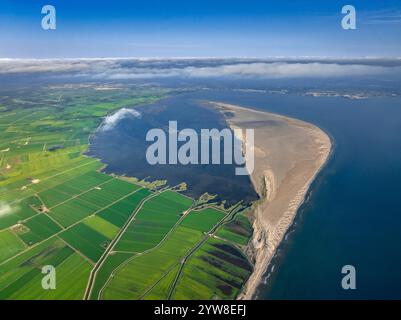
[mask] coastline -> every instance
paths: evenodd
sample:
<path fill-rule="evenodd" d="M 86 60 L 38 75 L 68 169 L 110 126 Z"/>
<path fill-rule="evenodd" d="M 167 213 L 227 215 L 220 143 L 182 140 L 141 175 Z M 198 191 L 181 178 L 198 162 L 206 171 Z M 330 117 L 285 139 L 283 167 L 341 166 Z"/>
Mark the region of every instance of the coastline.
<path fill-rule="evenodd" d="M 253 185 L 260 198 L 251 208 L 253 231 L 253 236 L 245 252 L 254 263 L 254 270 L 238 299 L 252 299 L 271 261 L 304 200 L 310 186 L 329 158 L 332 148 L 331 138 L 322 130 L 316 126 L 303 121 L 271 113 L 218 102 L 210 102 L 213 106 L 223 114 L 230 128 L 254 128 L 255 136 L 254 150 L 255 158 L 255 168 L 250 177 Z"/>

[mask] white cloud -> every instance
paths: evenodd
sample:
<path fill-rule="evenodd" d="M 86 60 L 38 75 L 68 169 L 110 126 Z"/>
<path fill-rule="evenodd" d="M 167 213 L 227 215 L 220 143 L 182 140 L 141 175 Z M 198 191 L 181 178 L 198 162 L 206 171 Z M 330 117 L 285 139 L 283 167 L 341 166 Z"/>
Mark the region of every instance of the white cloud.
<path fill-rule="evenodd" d="M 21 73 L 49 72 L 69 72 L 89 70 L 90 66 L 88 62 L 77 60 L 76 61 L 70 60 L 63 61 L 61 60 L 20 60 L 4 59 L 0 59 L 0 74 Z"/>
<path fill-rule="evenodd" d="M 117 125 L 119 121 L 130 116 L 137 118 L 141 118 L 141 115 L 137 110 L 125 108 L 123 108 L 112 114 L 110 115 L 105 118 L 102 124 L 99 129 L 101 131 L 107 131 L 112 129 Z"/>
<path fill-rule="evenodd" d="M 13 213 L 17 210 L 17 207 L 12 207 L 6 203 L 4 202 L 0 202 L 0 217 L 3 217 L 9 215 Z"/>
<path fill-rule="evenodd" d="M 259 63 L 241 64 L 202 68 L 186 68 L 183 73 L 189 76 L 202 77 L 235 76 L 251 77 L 274 78 L 313 77 L 338 77 L 338 76 L 378 74 L 384 73 L 389 70 L 387 68 L 380 66 L 356 65 L 348 65 L 316 63 L 286 63 L 278 62 L 276 63 Z"/>
<path fill-rule="evenodd" d="M 289 78 L 312 77 L 319 78 L 374 75 L 401 73 L 400 60 L 394 60 L 394 65 L 390 65 L 380 59 L 375 61 L 365 60 L 345 61 L 325 59 L 319 61 L 296 59 L 286 61 L 270 60 L 261 61 L 238 59 L 159 59 L 152 60 L 136 59 L 66 59 L 44 60 L 20 60 L 0 59 L 0 74 L 10 74 L 44 72 L 50 72 L 54 74 L 65 74 L 77 77 L 102 80 L 144 79 L 153 78 L 180 77 L 195 77 L 199 78 L 212 77 L 247 77 L 270 78 Z"/>

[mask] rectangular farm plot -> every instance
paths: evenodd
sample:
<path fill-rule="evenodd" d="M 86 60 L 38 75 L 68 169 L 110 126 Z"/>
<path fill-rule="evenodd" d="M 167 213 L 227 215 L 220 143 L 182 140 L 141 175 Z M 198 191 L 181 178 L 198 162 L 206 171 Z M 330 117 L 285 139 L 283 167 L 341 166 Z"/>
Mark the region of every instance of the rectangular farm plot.
<path fill-rule="evenodd" d="M 40 282 L 44 275 L 41 272 L 41 268 L 46 265 L 51 265 L 57 268 L 65 260 L 75 252 L 59 239 L 54 238 L 38 245 L 12 259 L 0 266 L 0 299 L 35 299 L 39 293 L 38 291 L 32 291 L 32 285 L 40 286 L 40 283 L 35 283 L 37 278 Z M 44 293 L 42 287 L 40 293 Z"/>
<path fill-rule="evenodd" d="M 59 222 L 64 226 L 67 227 L 83 219 L 88 216 L 101 211 L 104 208 L 112 205 L 120 199 L 123 200 L 131 193 L 136 193 L 140 187 L 136 185 L 117 179 L 113 179 L 105 183 L 100 187 L 96 187 L 88 192 L 65 202 L 51 209 L 50 214 Z"/>
<path fill-rule="evenodd" d="M 92 171 L 66 181 L 50 189 L 44 191 L 39 194 L 41 198 L 47 207 L 52 207 L 65 201 L 86 191 L 88 191 L 97 186 L 105 183 L 113 178 L 110 176 L 95 171 Z"/>
<path fill-rule="evenodd" d="M 101 188 L 104 186 L 101 187 L 97 187 L 78 197 L 78 199 L 84 200 L 86 202 L 92 203 L 97 205 L 100 208 L 108 206 L 111 203 L 115 201 L 121 197 L 116 197 L 113 195 L 109 194 Z"/>
<path fill-rule="evenodd" d="M 110 177 L 112 176 L 95 171 L 90 171 L 78 177 L 69 180 L 63 184 L 65 188 L 69 188 L 78 191 L 78 193 L 88 190 L 94 187 L 95 186 L 102 184 L 114 178 Z"/>
<path fill-rule="evenodd" d="M 115 197 L 115 199 L 121 198 L 123 196 L 133 192 L 134 191 L 140 188 L 138 185 L 124 181 L 120 179 L 113 179 L 113 180 L 103 186 L 102 189 L 103 190 L 108 194 Z"/>
<path fill-rule="evenodd" d="M 69 251 L 67 256 L 56 267 L 56 289 L 48 290 L 44 290 L 41 283 L 44 276 L 38 269 L 31 273 L 36 275 L 25 283 L 22 289 L 17 291 L 12 295 L 12 299 L 37 300 L 60 299 L 68 299 L 75 300 L 82 299 L 90 272 L 92 266 L 90 263 L 77 253 Z"/>
<path fill-rule="evenodd" d="M 0 232 L 0 262 L 2 262 L 10 258 L 16 254 L 26 248 L 24 244 L 15 234 L 8 230 L 5 230 Z"/>
<path fill-rule="evenodd" d="M 113 239 L 117 234 L 119 230 L 120 229 L 113 224 L 105 220 L 98 216 L 91 216 L 89 217 L 83 221 L 84 224 L 88 226 L 92 229 L 100 233 L 109 239 Z"/>
<path fill-rule="evenodd" d="M 60 191 L 60 187 L 56 187 L 42 192 L 40 195 L 41 198 L 48 208 L 52 207 L 69 199 L 74 196 L 74 193 L 70 194 Z"/>
<path fill-rule="evenodd" d="M 185 266 L 171 298 L 176 300 L 185 299 L 234 299 L 242 288 L 252 271 L 252 267 L 242 252 L 235 247 L 222 241 L 217 239 L 209 238 L 205 244 L 189 259 Z"/>
<path fill-rule="evenodd" d="M 110 239 L 104 235 L 96 231 L 84 223 L 82 222 L 61 233 L 59 236 L 67 243 L 72 247 L 80 252 L 91 260 L 91 261 L 96 262 L 101 256 L 110 242 Z"/>
<path fill-rule="evenodd" d="M 64 203 L 52 209 L 49 213 L 52 217 L 65 227 L 68 227 L 77 222 L 83 219 L 101 209 L 99 206 L 92 203 L 87 202 L 83 200 L 75 198 Z"/>
<path fill-rule="evenodd" d="M 27 188 L 33 190 L 38 193 L 46 191 L 61 185 L 72 180 L 73 179 L 86 174 L 90 172 L 94 172 L 100 168 L 102 164 L 98 161 L 90 158 L 80 157 L 68 162 L 63 161 L 63 164 L 55 166 L 47 165 L 45 172 L 38 173 L 35 177 L 41 181 L 36 184 L 32 184 Z"/>
<path fill-rule="evenodd" d="M 90 273 L 92 266 L 87 260 L 77 253 L 74 253 L 65 260 L 57 268 L 57 286 L 55 290 L 40 290 L 41 294 L 36 299 L 46 300 L 50 299 L 55 300 L 55 299 L 68 300 L 82 300 Z M 41 273 L 40 278 L 44 277 Z"/>
<path fill-rule="evenodd" d="M 226 239 L 229 241 L 245 246 L 248 242 L 252 234 L 252 227 L 247 217 L 242 214 L 238 214 L 233 221 L 225 225 L 218 231 L 217 235 L 222 238 Z"/>
<path fill-rule="evenodd" d="M 203 236 L 202 232 L 198 230 L 183 226 L 181 222 L 166 238 L 157 248 L 142 255 L 135 257 L 129 262 L 116 272 L 110 280 L 109 284 L 104 291 L 104 299 L 140 299 L 146 292 L 146 290 L 157 284 L 174 266 L 180 263 L 185 256 L 189 254 L 194 247 L 199 243 Z M 187 217 L 183 218 L 184 222 L 191 213 Z"/>
<path fill-rule="evenodd" d="M 41 213 L 31 218 L 23 223 L 22 225 L 15 228 L 15 231 L 18 235 L 26 244 L 31 245 L 46 239 L 53 235 L 62 230 L 61 227 L 52 220 L 45 214 Z"/>
<path fill-rule="evenodd" d="M 151 190 L 145 189 L 141 189 L 128 196 L 122 200 L 104 209 L 96 214 L 98 216 L 106 220 L 111 223 L 120 228 L 123 226 L 142 200 L 152 194 Z"/>
<path fill-rule="evenodd" d="M 191 211 L 189 215 L 185 219 L 182 223 L 182 225 L 197 230 L 204 232 L 208 232 L 220 221 L 225 217 L 225 213 L 219 210 L 212 208 L 209 208 L 201 210 L 197 211 L 198 210 Z"/>
<path fill-rule="evenodd" d="M 88 202 L 98 204 L 101 208 L 106 206 L 139 189 L 140 188 L 138 185 L 132 184 L 118 179 L 114 179 L 102 185 L 91 190 L 83 195 L 79 196 L 79 198 Z"/>
<path fill-rule="evenodd" d="M 142 252 L 151 248 L 158 244 L 169 231 L 177 222 L 186 210 L 188 210 L 192 203 L 192 200 L 175 192 L 167 191 L 147 201 L 129 226 L 116 246 L 116 250 L 135 252 Z"/>

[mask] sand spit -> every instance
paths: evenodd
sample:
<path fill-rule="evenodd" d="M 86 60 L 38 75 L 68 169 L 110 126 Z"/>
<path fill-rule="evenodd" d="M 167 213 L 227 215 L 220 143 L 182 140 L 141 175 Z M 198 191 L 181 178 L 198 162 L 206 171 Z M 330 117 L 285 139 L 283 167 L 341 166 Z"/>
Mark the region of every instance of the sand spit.
<path fill-rule="evenodd" d="M 251 299 L 254 295 L 257 288 L 269 264 L 286 232 L 292 223 L 297 211 L 304 199 L 310 185 L 328 158 L 331 148 L 331 141 L 327 134 L 314 125 L 298 120 L 270 113 L 212 101 L 213 106 L 218 108 L 225 116 L 228 123 L 232 128 L 254 128 L 255 160 L 255 168 L 251 176 L 252 183 L 262 199 L 252 206 L 254 232 L 252 240 L 248 248 L 247 253 L 254 262 L 254 271 L 238 299 Z"/>

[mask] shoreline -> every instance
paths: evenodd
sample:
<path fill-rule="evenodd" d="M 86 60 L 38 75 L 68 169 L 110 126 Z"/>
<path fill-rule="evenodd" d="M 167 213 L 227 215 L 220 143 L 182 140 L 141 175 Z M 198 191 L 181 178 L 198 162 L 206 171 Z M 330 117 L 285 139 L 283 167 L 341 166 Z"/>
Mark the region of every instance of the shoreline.
<path fill-rule="evenodd" d="M 255 128 L 255 168 L 250 177 L 253 185 L 260 198 L 251 208 L 253 231 L 253 236 L 247 248 L 246 253 L 254 263 L 254 270 L 237 299 L 249 300 L 253 298 L 259 285 L 288 229 L 292 224 L 300 207 L 304 202 L 309 189 L 316 177 L 327 162 L 332 150 L 332 142 L 330 136 L 321 129 L 314 125 L 300 120 L 272 113 L 219 102 L 210 102 L 212 106 L 222 113 L 231 128 Z"/>

